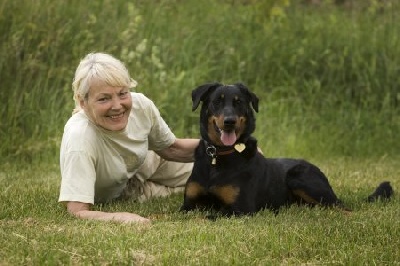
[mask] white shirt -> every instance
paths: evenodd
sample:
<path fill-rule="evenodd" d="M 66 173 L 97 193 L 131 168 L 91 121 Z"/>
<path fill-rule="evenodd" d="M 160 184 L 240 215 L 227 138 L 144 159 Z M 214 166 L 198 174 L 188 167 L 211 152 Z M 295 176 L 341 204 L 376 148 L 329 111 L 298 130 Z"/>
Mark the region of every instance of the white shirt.
<path fill-rule="evenodd" d="M 160 115 L 158 110 L 152 101 L 140 93 L 132 93 L 132 107 L 127 126 L 123 131 L 116 132 L 107 130 L 97 126 L 91 122 L 83 111 L 74 114 L 66 123 L 62 140 L 60 153 L 61 183 L 59 201 L 76 201 L 85 203 L 104 202 L 117 198 L 125 187 L 128 179 L 132 177 L 143 162 L 149 150 L 161 150 L 173 144 L 176 138 Z"/>

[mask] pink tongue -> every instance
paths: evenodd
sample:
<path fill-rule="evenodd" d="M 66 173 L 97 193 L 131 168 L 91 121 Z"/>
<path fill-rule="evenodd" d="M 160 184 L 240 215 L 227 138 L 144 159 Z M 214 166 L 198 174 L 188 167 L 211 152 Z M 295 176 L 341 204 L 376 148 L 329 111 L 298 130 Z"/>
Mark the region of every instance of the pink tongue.
<path fill-rule="evenodd" d="M 222 131 L 221 134 L 221 139 L 222 143 L 226 146 L 231 146 L 237 141 L 235 132 L 228 132 Z"/>

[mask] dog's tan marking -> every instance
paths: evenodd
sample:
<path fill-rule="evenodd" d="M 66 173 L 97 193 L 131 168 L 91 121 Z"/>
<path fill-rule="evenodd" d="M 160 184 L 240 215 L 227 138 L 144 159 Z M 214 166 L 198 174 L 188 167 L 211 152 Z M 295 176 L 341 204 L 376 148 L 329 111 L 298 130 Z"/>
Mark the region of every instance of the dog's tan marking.
<path fill-rule="evenodd" d="M 212 144 L 217 145 L 223 145 L 222 140 L 221 142 L 220 137 L 219 133 L 217 133 L 214 127 L 214 122 L 216 119 L 216 117 L 212 116 L 211 115 L 208 119 L 208 135 L 210 139 Z"/>
<path fill-rule="evenodd" d="M 225 186 L 220 186 L 222 187 L 215 186 L 210 189 L 211 193 L 212 193 L 218 197 L 221 201 L 227 205 L 229 205 L 233 204 L 236 200 L 239 194 L 240 190 L 240 188 L 232 185 L 227 185 Z"/>
<path fill-rule="evenodd" d="M 236 133 L 238 140 L 243 133 L 246 127 L 246 118 L 244 117 L 239 117 L 238 122 L 238 124 L 236 132 Z"/>
<path fill-rule="evenodd" d="M 199 183 L 195 182 L 189 182 L 186 187 L 185 193 L 188 198 L 194 198 L 201 194 L 203 194 L 205 193 L 205 189 Z"/>
<path fill-rule="evenodd" d="M 299 197 L 305 201 L 306 203 L 313 204 L 317 204 L 321 203 L 317 201 L 305 193 L 303 190 L 297 189 L 292 191 L 294 195 L 298 196 Z"/>
<path fill-rule="evenodd" d="M 224 117 L 225 116 L 221 115 L 217 117 L 215 116 L 214 115 L 214 120 L 216 124 L 219 129 L 224 129 Z"/>

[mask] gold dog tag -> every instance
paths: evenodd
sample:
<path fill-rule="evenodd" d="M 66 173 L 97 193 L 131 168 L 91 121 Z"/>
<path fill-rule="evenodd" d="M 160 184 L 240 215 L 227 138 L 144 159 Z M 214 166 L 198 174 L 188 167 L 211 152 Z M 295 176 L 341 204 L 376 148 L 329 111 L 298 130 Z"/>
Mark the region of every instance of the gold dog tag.
<path fill-rule="evenodd" d="M 234 149 L 240 153 L 244 151 L 242 150 L 245 150 L 246 147 L 245 144 L 241 143 L 239 143 L 235 145 L 234 148 Z"/>
<path fill-rule="evenodd" d="M 216 158 L 214 158 L 216 157 L 212 158 L 212 165 L 215 165 L 216 163 Z"/>

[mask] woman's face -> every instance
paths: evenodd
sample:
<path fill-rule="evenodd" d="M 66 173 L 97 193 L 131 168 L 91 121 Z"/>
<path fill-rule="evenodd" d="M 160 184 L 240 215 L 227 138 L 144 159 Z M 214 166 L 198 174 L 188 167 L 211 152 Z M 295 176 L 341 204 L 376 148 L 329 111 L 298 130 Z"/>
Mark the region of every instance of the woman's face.
<path fill-rule="evenodd" d="M 87 97 L 80 101 L 81 107 L 92 122 L 105 129 L 112 131 L 118 131 L 122 130 L 126 127 L 132 106 L 132 99 L 128 88 L 120 87 L 112 87 L 104 84 L 102 85 L 97 85 L 91 86 Z"/>

